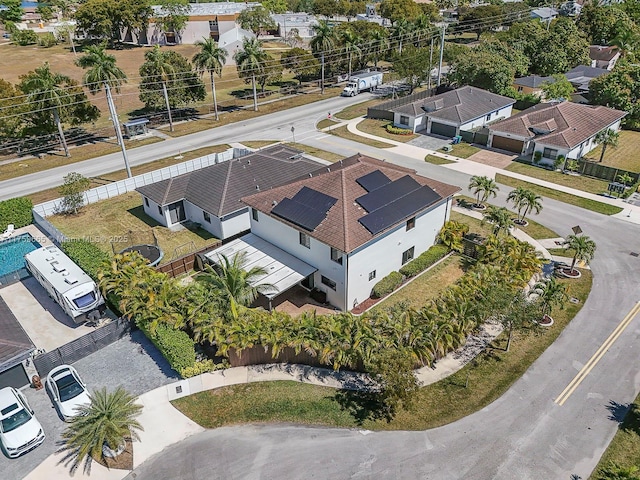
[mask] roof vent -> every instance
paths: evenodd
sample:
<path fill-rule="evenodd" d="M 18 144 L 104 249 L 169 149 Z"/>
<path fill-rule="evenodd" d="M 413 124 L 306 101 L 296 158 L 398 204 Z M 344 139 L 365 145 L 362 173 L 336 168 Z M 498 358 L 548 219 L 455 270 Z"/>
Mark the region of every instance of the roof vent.
<path fill-rule="evenodd" d="M 60 273 L 60 272 L 64 272 L 66 269 L 65 267 L 59 264 L 59 262 L 52 262 L 51 265 L 54 271 Z"/>
<path fill-rule="evenodd" d="M 259 191 L 260 189 L 259 185 L 256 185 L 256 190 Z"/>
<path fill-rule="evenodd" d="M 278 202 L 274 200 L 273 202 L 272 200 L 272 207 L 275 207 L 278 203 Z"/>
<path fill-rule="evenodd" d="M 247 159 L 247 165 L 251 165 L 251 163 L 250 159 Z"/>
<path fill-rule="evenodd" d="M 311 178 L 312 177 L 312 173 L 309 173 L 309 177 Z"/>
<path fill-rule="evenodd" d="M 77 278 L 72 276 L 68 276 L 65 280 L 66 283 L 72 285 L 79 282 L 78 281 Z"/>

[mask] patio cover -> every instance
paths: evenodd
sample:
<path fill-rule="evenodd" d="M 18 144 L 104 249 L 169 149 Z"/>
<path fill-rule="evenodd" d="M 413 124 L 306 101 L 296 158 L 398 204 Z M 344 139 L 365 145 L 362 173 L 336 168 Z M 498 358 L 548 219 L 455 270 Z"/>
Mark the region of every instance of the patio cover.
<path fill-rule="evenodd" d="M 205 256 L 213 263 L 220 264 L 220 255 L 224 255 L 230 259 L 240 252 L 246 252 L 245 262 L 243 266 L 246 270 L 256 267 L 263 267 L 268 273 L 256 279 L 253 284 L 259 284 L 264 283 L 272 285 L 276 288 L 263 294 L 270 300 L 299 283 L 305 278 L 314 273 L 317 269 L 256 235 L 250 233 L 244 236 L 207 253 Z"/>
<path fill-rule="evenodd" d="M 0 372 L 7 370 L 29 357 L 30 353 L 35 350 L 35 346 L 3 299 L 0 296 Z"/>

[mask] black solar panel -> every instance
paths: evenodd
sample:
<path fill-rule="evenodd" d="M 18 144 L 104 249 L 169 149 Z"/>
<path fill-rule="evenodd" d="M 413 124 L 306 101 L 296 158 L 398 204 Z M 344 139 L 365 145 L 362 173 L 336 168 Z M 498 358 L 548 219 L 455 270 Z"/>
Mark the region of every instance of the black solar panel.
<path fill-rule="evenodd" d="M 330 196 L 307 187 L 303 187 L 292 199 L 285 198 L 271 210 L 272 213 L 301 227 L 307 230 L 312 231 L 321 223 L 326 216 L 328 211 L 338 200 Z"/>
<path fill-rule="evenodd" d="M 366 190 L 370 192 L 379 188 L 391 182 L 391 180 L 379 170 L 374 171 L 356 179 L 356 182 Z"/>
<path fill-rule="evenodd" d="M 312 189 L 305 186 L 292 198 L 292 200 L 320 211 L 324 211 L 326 213 L 337 201 L 337 199 L 318 191 Z"/>
<path fill-rule="evenodd" d="M 359 219 L 361 224 L 374 235 L 396 224 L 402 220 L 410 217 L 419 211 L 443 198 L 428 186 L 423 186 L 396 200 L 378 209 Z"/>
<path fill-rule="evenodd" d="M 407 175 L 400 178 L 358 198 L 355 200 L 368 212 L 372 212 L 382 207 L 395 201 L 409 192 L 416 190 L 420 188 L 420 184 L 415 181 L 411 176 Z"/>

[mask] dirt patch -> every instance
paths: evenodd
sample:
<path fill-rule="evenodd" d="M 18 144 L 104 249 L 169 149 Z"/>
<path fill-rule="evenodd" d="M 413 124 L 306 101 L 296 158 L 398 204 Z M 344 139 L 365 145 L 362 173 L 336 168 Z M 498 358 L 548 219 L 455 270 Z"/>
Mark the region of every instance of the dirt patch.
<path fill-rule="evenodd" d="M 123 453 L 114 458 L 100 458 L 92 457 L 96 462 L 110 469 L 129 470 L 133 470 L 133 445 L 130 438 L 126 438 L 125 441 L 126 442 L 125 449 Z"/>
<path fill-rule="evenodd" d="M 469 160 L 484 164 L 503 169 L 510 165 L 518 156 L 514 154 L 508 154 L 504 152 L 500 152 L 495 150 L 483 149 L 467 158 Z"/>

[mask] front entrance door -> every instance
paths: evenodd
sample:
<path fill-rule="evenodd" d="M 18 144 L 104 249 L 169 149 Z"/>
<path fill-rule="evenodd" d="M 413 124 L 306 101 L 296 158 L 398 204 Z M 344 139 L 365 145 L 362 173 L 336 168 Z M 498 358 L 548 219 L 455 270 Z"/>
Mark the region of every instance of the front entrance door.
<path fill-rule="evenodd" d="M 184 205 L 182 201 L 180 201 L 169 205 L 168 208 L 171 224 L 180 223 L 186 219 Z"/>
<path fill-rule="evenodd" d="M 309 275 L 309 276 L 302 280 L 301 285 L 307 289 L 311 291 L 314 287 L 314 274 Z"/>

